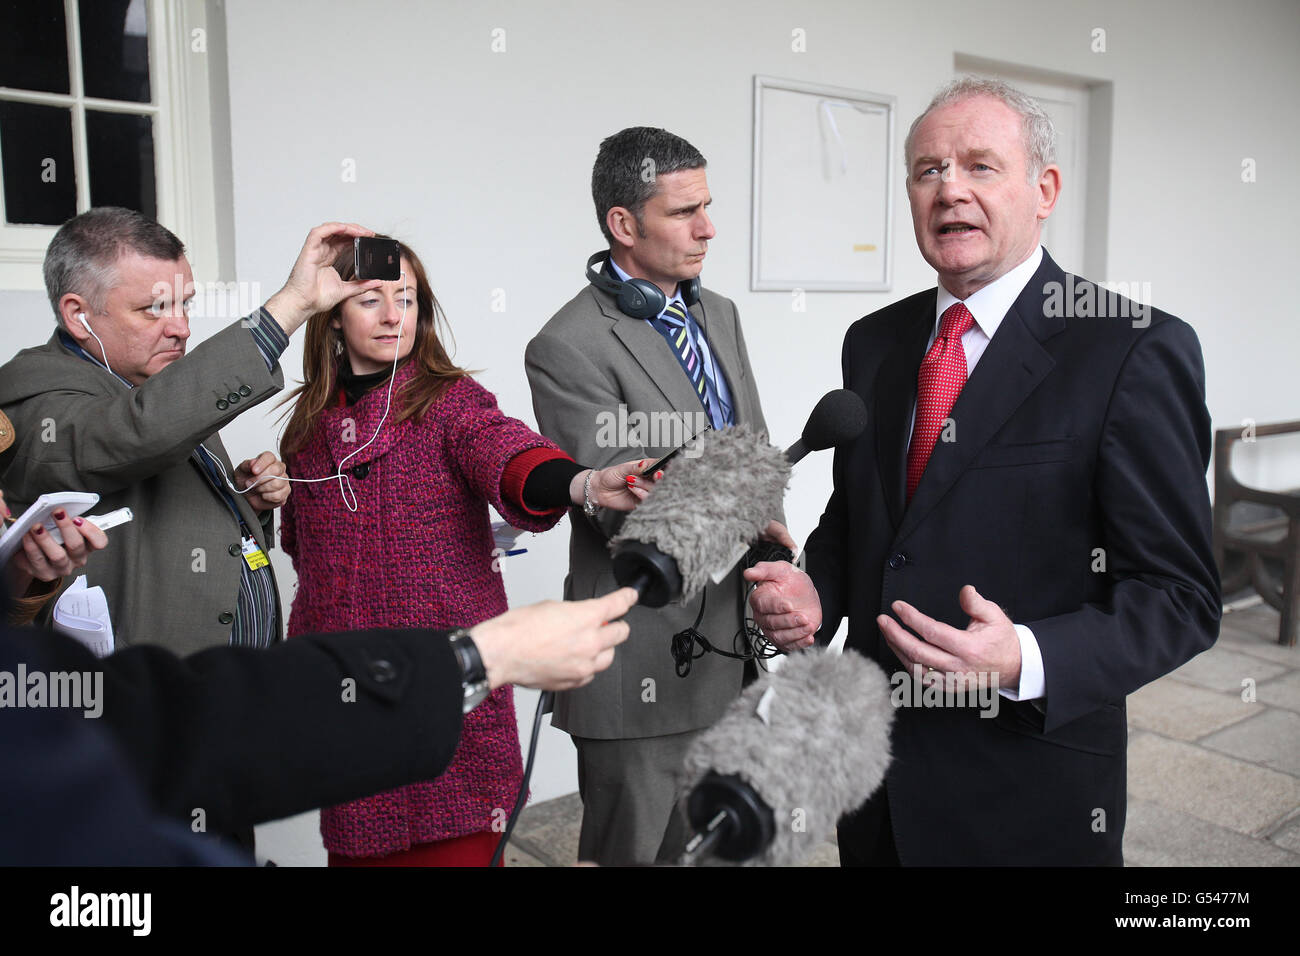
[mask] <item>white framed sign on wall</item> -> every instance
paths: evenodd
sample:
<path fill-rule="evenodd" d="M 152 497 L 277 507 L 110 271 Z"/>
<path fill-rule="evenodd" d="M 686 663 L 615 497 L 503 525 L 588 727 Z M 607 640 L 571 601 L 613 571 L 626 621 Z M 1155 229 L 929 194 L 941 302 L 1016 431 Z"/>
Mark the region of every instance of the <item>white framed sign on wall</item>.
<path fill-rule="evenodd" d="M 895 97 L 874 93 L 763 76 L 754 76 L 754 149 L 751 269 L 752 291 L 806 290 L 813 291 L 888 291 L 892 284 L 891 237 L 894 168 L 900 161 L 895 155 Z"/>

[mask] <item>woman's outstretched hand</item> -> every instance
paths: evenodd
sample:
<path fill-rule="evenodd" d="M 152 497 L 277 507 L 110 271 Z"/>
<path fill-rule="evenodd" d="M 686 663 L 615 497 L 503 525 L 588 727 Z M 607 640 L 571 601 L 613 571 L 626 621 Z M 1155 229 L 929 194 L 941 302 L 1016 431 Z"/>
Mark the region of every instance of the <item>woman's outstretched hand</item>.
<path fill-rule="evenodd" d="M 641 472 L 653 463 L 653 459 L 638 459 L 600 469 L 589 469 L 578 473 L 570 484 L 570 498 L 573 504 L 581 506 L 585 503 L 585 489 L 587 477 L 591 475 L 589 492 L 591 501 L 597 506 L 620 511 L 632 511 L 649 496 L 657 480 L 663 477 L 662 470 L 649 477 L 641 477 Z"/>

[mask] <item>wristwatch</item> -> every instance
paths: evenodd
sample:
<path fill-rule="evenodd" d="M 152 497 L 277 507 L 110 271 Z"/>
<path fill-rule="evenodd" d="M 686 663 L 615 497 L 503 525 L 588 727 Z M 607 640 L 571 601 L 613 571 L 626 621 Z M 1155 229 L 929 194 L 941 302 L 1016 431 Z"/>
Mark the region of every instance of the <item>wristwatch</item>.
<path fill-rule="evenodd" d="M 449 635 L 449 642 L 459 664 L 463 691 L 462 713 L 467 714 L 487 697 L 491 690 L 480 654 L 469 632 L 463 628 L 458 628 Z"/>

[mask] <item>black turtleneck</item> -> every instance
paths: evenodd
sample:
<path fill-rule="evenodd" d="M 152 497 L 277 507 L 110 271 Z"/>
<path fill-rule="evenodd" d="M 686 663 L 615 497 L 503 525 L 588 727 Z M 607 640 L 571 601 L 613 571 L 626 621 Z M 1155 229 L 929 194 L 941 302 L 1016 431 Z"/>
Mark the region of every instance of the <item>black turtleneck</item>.
<path fill-rule="evenodd" d="M 340 364 L 338 377 L 339 385 L 344 391 L 349 405 L 355 404 L 360 398 L 374 387 L 387 381 L 394 371 L 389 365 L 376 372 L 360 375 L 355 374 L 352 370 L 350 362 L 345 360 Z"/>

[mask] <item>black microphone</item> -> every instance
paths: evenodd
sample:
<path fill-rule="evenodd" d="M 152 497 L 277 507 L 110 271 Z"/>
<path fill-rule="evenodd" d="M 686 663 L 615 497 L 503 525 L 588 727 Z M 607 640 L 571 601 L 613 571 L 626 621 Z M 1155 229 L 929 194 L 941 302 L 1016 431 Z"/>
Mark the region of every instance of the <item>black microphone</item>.
<path fill-rule="evenodd" d="M 894 714 L 889 681 L 879 666 L 852 650 L 839 654 L 817 648 L 788 656 L 779 670 L 764 676 L 744 690 L 719 721 L 692 743 L 678 777 L 682 808 L 695 832 L 679 860 L 679 864 L 740 863 L 751 865 L 796 865 L 828 838 L 840 817 L 863 804 L 882 782 L 890 761 L 889 734 Z"/>
<path fill-rule="evenodd" d="M 867 422 L 867 412 L 864 402 L 857 393 L 847 389 L 839 389 L 827 393 L 819 401 L 811 413 L 800 438 L 787 449 L 785 455 L 792 466 L 810 452 L 835 447 L 855 439 L 865 429 Z"/>

